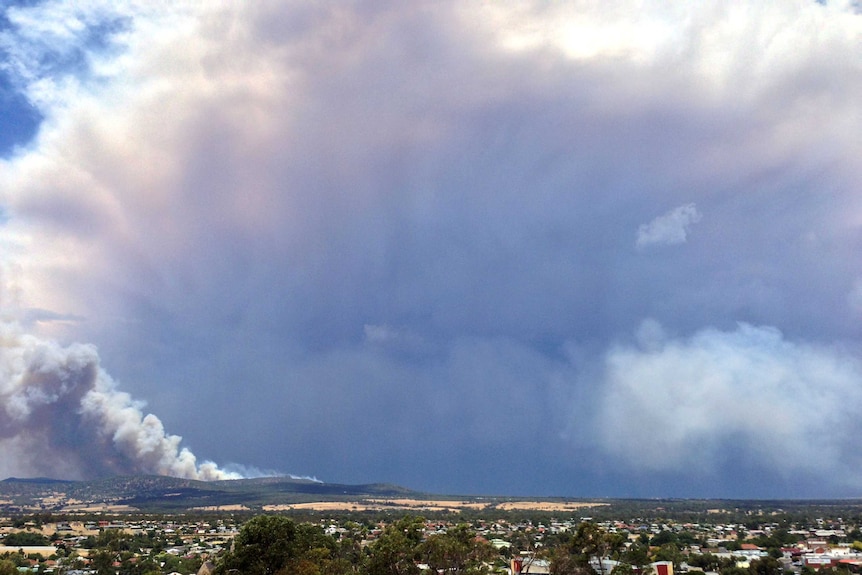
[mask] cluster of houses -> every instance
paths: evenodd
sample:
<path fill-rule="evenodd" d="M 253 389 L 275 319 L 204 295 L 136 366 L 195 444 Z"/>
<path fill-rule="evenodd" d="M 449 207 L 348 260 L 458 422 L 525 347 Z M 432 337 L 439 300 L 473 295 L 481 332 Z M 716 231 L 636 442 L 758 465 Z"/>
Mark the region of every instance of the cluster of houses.
<path fill-rule="evenodd" d="M 818 570 L 825 568 L 843 568 L 856 573 L 862 572 L 862 541 L 847 541 L 846 531 L 840 523 L 829 529 L 820 528 L 824 520 L 818 519 L 815 525 L 790 531 L 789 535 L 796 535 L 797 544 L 779 548 L 780 557 L 775 557 L 787 572 L 799 572 L 806 567 Z M 659 525 L 651 524 L 648 531 L 654 534 L 667 530 L 683 531 L 688 530 L 709 534 L 704 539 L 705 545 L 694 544 L 683 550 L 688 556 L 708 553 L 722 559 L 732 559 L 738 567 L 747 568 L 752 561 L 769 556 L 769 550 L 747 541 L 762 536 L 767 536 L 777 528 L 776 524 L 763 525 L 761 529 L 747 530 L 737 525 Z M 660 562 L 652 564 L 656 575 L 673 575 L 674 565 L 667 566 Z M 687 572 L 692 570 L 686 562 L 676 566 L 678 572 Z M 630 533 L 642 532 L 645 526 L 626 526 Z M 619 524 L 606 525 L 610 531 L 619 530 Z M 608 569 L 597 569 L 597 573 L 611 573 Z"/>
<path fill-rule="evenodd" d="M 697 534 L 699 542 L 681 547 L 682 556 L 687 557 L 709 554 L 719 559 L 730 560 L 738 567 L 748 568 L 752 561 L 769 556 L 771 551 L 750 542 L 760 536 L 768 536 L 778 528 L 775 524 L 762 525 L 760 529 L 746 530 L 741 525 L 727 524 L 703 524 L 602 522 L 598 525 L 607 532 L 627 534 L 627 546 L 646 535 L 648 539 L 665 531 L 679 533 L 684 532 Z M 846 528 L 839 520 L 829 529 L 821 528 L 825 520 L 819 519 L 811 526 L 802 526 L 790 532 L 797 540 L 796 544 L 779 548 L 780 556 L 772 549 L 772 554 L 787 573 L 800 573 L 805 568 L 816 570 L 827 568 L 841 568 L 853 573 L 862 573 L 862 541 L 848 541 Z M 505 538 L 513 530 L 534 530 L 540 542 L 543 533 L 554 534 L 574 530 L 580 521 L 554 521 L 547 524 L 493 525 L 486 532 Z M 509 570 L 511 575 L 547 575 L 550 571 L 549 561 L 534 556 L 533 552 L 524 552 L 511 560 Z M 682 561 L 675 565 L 672 561 L 657 561 L 650 564 L 654 575 L 670 575 L 702 570 Z M 597 575 L 610 575 L 620 562 L 607 558 L 593 558 L 591 564 Z M 495 546 L 507 545 L 503 539 L 491 539 Z"/>
<path fill-rule="evenodd" d="M 38 524 L 31 521 L 14 528 L 8 518 L 0 524 L 0 557 L 23 554 L 27 559 L 27 564 L 18 566 L 22 573 L 50 573 L 61 572 L 67 575 L 84 575 L 92 573 L 92 541 L 105 531 L 114 530 L 130 535 L 148 534 L 160 542 L 159 549 L 144 549 L 140 556 L 132 558 L 133 563 L 145 556 L 155 557 L 159 565 L 167 567 L 182 563 L 188 566 L 206 565 L 209 558 L 217 556 L 227 547 L 238 532 L 240 523 L 231 519 L 209 521 L 196 521 L 190 518 L 186 522 L 175 518 L 170 520 L 146 520 L 130 522 L 121 520 L 65 521 L 56 523 Z M 43 534 L 50 539 L 50 545 L 4 546 L 5 537 L 10 533 L 20 531 Z"/>
<path fill-rule="evenodd" d="M 185 574 L 202 570 L 205 575 L 215 557 L 228 548 L 241 525 L 241 520 L 229 518 L 207 521 L 174 517 L 169 520 L 64 522 L 47 525 L 28 524 L 15 526 L 7 519 L 4 525 L 0 520 L 0 558 L 6 553 L 22 551 L 31 561 L 21 569 L 50 573 L 60 568 L 67 573 L 88 573 L 88 543 L 105 530 L 119 530 L 130 535 L 146 533 L 161 540 L 157 555 L 167 574 L 170 567 L 177 564 L 171 557 L 184 560 Z M 849 540 L 845 527 L 840 521 L 823 530 L 822 521 L 810 527 L 801 526 L 790 532 L 799 540 L 796 544 L 780 548 L 780 557 L 775 548 L 764 549 L 751 542 L 776 530 L 777 525 L 764 525 L 755 530 L 746 530 L 742 525 L 617 522 L 598 522 L 598 526 L 607 532 L 625 534 L 628 544 L 654 539 L 661 534 L 686 534 L 686 544 L 680 546 L 682 561 L 656 561 L 651 565 L 654 575 L 672 575 L 701 570 L 688 565 L 694 556 L 707 554 L 732 561 L 739 567 L 746 567 L 753 561 L 770 555 L 779 561 L 785 571 L 799 573 L 807 569 L 840 568 L 862 573 L 862 542 Z M 558 535 L 573 531 L 588 517 L 543 522 L 497 520 L 472 522 L 476 534 L 488 541 L 509 559 L 507 575 L 548 575 L 551 564 L 535 552 Z M 322 519 L 320 524 L 326 533 L 338 539 L 344 537 L 370 546 L 386 527 L 385 523 L 357 523 L 354 519 Z M 50 534 L 51 545 L 39 547 L 2 547 L 5 534 L 21 530 Z M 619 563 L 609 558 L 593 558 L 593 567 L 598 575 L 610 575 Z M 458 521 L 428 520 L 425 525 L 425 535 L 444 532 Z"/>

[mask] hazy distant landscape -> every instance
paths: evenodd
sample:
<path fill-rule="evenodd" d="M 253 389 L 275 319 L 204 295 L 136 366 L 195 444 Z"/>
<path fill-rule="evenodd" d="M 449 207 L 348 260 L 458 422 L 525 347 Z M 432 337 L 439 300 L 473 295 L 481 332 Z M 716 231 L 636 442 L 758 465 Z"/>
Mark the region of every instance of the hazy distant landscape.
<path fill-rule="evenodd" d="M 43 478 L 8 478 L 0 482 L 0 513 L 12 514 L 43 513 L 67 514 L 86 513 L 115 513 L 274 512 L 372 513 L 465 514 L 472 516 L 487 516 L 512 512 L 527 512 L 555 514 L 559 516 L 593 516 L 603 518 L 641 513 L 650 516 L 706 515 L 720 511 L 731 513 L 764 513 L 777 511 L 808 514 L 834 513 L 836 509 L 862 510 L 862 499 L 805 500 L 645 499 L 586 499 L 555 497 L 492 496 L 465 496 L 425 493 L 390 484 L 342 485 L 285 477 L 213 481 L 209 482 L 160 476 L 132 476 L 83 481 L 68 481 Z"/>
<path fill-rule="evenodd" d="M 603 502 L 580 501 L 557 498 L 532 498 L 477 496 L 471 497 L 422 493 L 391 484 L 344 485 L 283 477 L 213 481 L 209 482 L 159 476 L 134 476 L 85 481 L 66 481 L 43 478 L 27 479 L 8 478 L 0 482 L 0 511 L 19 513 L 45 512 L 64 513 L 101 511 L 110 512 L 141 511 L 177 512 L 186 511 L 281 511 L 298 510 L 430 512 L 456 512 L 466 509 L 478 511 L 505 510 L 539 510 L 571 512 L 581 508 L 607 504 Z"/>

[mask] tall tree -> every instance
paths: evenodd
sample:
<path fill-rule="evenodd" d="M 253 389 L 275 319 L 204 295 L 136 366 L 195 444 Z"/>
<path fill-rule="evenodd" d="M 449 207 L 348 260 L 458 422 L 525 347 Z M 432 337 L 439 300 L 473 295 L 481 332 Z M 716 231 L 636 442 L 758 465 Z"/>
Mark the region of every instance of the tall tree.
<path fill-rule="evenodd" d="M 225 556 L 218 569 L 223 574 L 237 572 L 243 575 L 274 575 L 286 567 L 289 560 L 293 557 L 296 535 L 296 526 L 292 520 L 279 516 L 262 515 L 254 518 L 244 524 L 234 541 L 234 549 Z"/>
<path fill-rule="evenodd" d="M 0 559 L 0 575 L 18 575 L 19 573 L 17 567 L 14 562 L 7 559 Z"/>
<path fill-rule="evenodd" d="M 368 564 L 369 575 L 418 575 L 419 569 L 416 563 L 419 558 L 419 546 L 423 538 L 424 530 L 424 518 L 406 516 L 389 525 L 370 548 L 370 554 Z"/>
<path fill-rule="evenodd" d="M 597 560 L 599 575 L 607 575 L 603 558 L 617 559 L 624 548 L 625 539 L 623 535 L 615 533 L 608 533 L 593 523 L 587 522 L 582 522 L 577 527 L 574 533 L 569 541 L 551 552 L 551 575 L 594 575 L 595 571 L 591 564 L 592 560 Z"/>
<path fill-rule="evenodd" d="M 114 567 L 115 555 L 113 552 L 107 549 L 98 549 L 92 556 L 92 566 L 97 575 L 115 575 L 116 571 Z"/>
<path fill-rule="evenodd" d="M 765 556 L 751 561 L 749 565 L 749 571 L 751 575 L 780 575 L 783 573 L 783 569 L 779 561 L 773 557 Z"/>
<path fill-rule="evenodd" d="M 639 573 L 645 575 L 651 567 L 649 565 L 651 561 L 650 557 L 648 544 L 643 544 L 639 540 L 630 545 L 626 551 L 622 555 L 622 560 L 633 567 Z M 613 573 L 616 573 L 616 568 Z"/>
<path fill-rule="evenodd" d="M 450 575 L 478 575 L 487 571 L 484 565 L 496 555 L 495 550 L 486 540 L 477 537 L 474 531 L 467 524 L 461 524 L 443 533 L 431 535 L 420 547 L 421 556 L 433 571 Z"/>

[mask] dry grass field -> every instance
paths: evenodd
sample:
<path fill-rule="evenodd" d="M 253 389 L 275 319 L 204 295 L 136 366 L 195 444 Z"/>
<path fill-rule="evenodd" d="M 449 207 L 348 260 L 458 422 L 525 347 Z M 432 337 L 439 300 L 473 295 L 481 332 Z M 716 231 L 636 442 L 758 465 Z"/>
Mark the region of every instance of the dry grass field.
<path fill-rule="evenodd" d="M 402 498 L 400 499 L 368 499 L 357 501 L 329 502 L 313 502 L 297 504 L 272 505 L 264 506 L 265 511 L 303 510 L 324 511 L 375 511 L 390 510 L 419 511 L 437 511 L 458 512 L 465 509 L 481 510 L 486 509 L 515 510 L 530 510 L 554 512 L 567 512 L 606 504 L 600 503 L 537 501 L 530 500 L 499 502 L 485 502 L 450 500 L 430 500 Z"/>
<path fill-rule="evenodd" d="M 22 549 L 26 555 L 37 554 L 43 557 L 48 557 L 58 551 L 54 546 L 35 546 L 13 547 L 7 547 L 0 544 L 0 555 L 7 553 L 14 553 Z"/>

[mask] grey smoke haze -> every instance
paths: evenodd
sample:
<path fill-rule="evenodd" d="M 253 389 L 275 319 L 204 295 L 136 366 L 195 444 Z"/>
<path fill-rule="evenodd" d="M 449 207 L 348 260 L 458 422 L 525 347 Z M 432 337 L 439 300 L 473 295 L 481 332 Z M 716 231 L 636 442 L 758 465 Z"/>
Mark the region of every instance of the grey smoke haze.
<path fill-rule="evenodd" d="M 862 16 L 855 1 L 545 2 L 388 2 L 321 4 L 280 0 L 159 3 L 43 0 L 4 4 L 0 27 L 0 70 L 14 102 L 26 101 L 40 122 L 34 135 L 0 151 L 0 314 L 49 349 L 95 372 L 63 396 L 39 390 L 63 385 L 31 378 L 13 405 L 0 407 L 7 468 L 41 465 L 20 446 L 25 431 L 58 458 L 56 475 L 77 470 L 77 455 L 66 465 L 57 443 L 103 428 L 104 472 L 130 465 L 134 445 L 160 445 L 170 466 L 188 464 L 183 444 L 205 459 L 293 471 L 343 483 L 385 481 L 444 492 L 651 496 L 792 497 L 859 496 L 862 467 L 847 439 L 861 435 L 862 341 L 862 68 Z M 71 428 L 57 437 L 39 431 L 54 395 L 81 412 L 56 422 Z M 159 418 L 151 419 L 101 373 L 108 372 Z M 136 413 L 129 428 L 94 413 Z"/>
<path fill-rule="evenodd" d="M 66 346 L 22 333 L 16 325 L 0 323 L 0 447 L 0 476 L 46 476 L 84 479 L 113 475 L 156 474 L 203 480 L 238 478 L 241 474 L 223 471 L 213 462 L 199 462 L 190 450 L 180 446 L 181 437 L 167 433 L 158 417 L 144 413 L 142 403 L 134 401 L 129 394 L 118 390 L 116 384 L 101 367 L 97 351 L 93 345 L 77 344 Z"/>
<path fill-rule="evenodd" d="M 786 341 L 779 330 L 742 324 L 732 331 L 704 330 L 684 339 L 669 339 L 648 320 L 639 332 L 639 346 L 617 346 L 606 354 L 605 386 L 600 408 L 602 423 L 601 442 L 640 469 L 694 469 L 706 475 L 727 464 L 726 460 L 741 457 L 760 461 L 785 476 L 812 472 L 825 467 L 838 471 L 849 485 L 860 486 L 857 471 L 862 465 L 856 439 L 859 428 L 857 407 L 862 403 L 862 361 L 845 351 Z M 763 419 L 769 420 L 768 434 L 764 432 Z M 812 417 L 812 414 L 829 414 L 825 417 Z M 849 435 L 836 430 L 849 430 Z"/>

